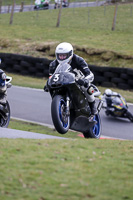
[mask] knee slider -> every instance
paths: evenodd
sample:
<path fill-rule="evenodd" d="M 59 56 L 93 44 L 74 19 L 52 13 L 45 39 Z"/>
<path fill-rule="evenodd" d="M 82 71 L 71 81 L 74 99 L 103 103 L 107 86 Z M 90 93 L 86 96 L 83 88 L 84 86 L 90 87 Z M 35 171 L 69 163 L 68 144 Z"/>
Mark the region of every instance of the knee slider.
<path fill-rule="evenodd" d="M 94 93 L 94 89 L 93 86 L 89 86 L 89 88 L 87 90 L 88 94 L 91 95 Z"/>

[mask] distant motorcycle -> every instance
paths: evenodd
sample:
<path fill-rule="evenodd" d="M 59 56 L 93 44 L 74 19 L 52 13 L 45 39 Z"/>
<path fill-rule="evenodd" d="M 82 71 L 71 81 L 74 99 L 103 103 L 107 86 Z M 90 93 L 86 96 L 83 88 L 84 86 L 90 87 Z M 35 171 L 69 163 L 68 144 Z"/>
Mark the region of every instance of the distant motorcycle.
<path fill-rule="evenodd" d="M 131 112 L 129 112 L 126 100 L 121 96 L 122 95 L 108 97 L 104 95 L 101 97 L 103 101 L 103 106 L 102 106 L 105 110 L 105 112 L 106 116 L 110 116 L 108 115 L 115 117 L 128 118 L 132 123 L 133 121 L 133 116 Z"/>
<path fill-rule="evenodd" d="M 7 100 L 6 103 L 7 104 L 1 104 L 0 102 L 0 127 L 6 127 L 4 128 L 8 127 L 10 119 L 10 106 Z M 7 76 L 4 78 L 0 77 L 0 85 L 4 85 L 2 86 L 6 85 L 7 88 L 9 88 L 13 85 L 10 83 L 12 79 L 12 77 Z"/>
<path fill-rule="evenodd" d="M 55 4 L 54 9 L 59 8 L 60 8 L 61 0 L 55 0 Z M 68 7 L 69 5 L 69 4 L 68 0 L 63 0 L 62 3 L 62 7 Z"/>
<path fill-rule="evenodd" d="M 51 108 L 51 112 L 53 123 L 56 129 L 60 134 L 64 134 L 70 129 L 77 131 L 82 132 L 85 138 L 100 138 L 101 132 L 101 125 L 99 113 L 95 115 L 92 121 L 88 121 L 91 114 L 90 108 L 87 100 L 81 86 L 78 85 L 75 79 L 75 74 L 72 72 L 71 67 L 69 64 L 62 64 L 64 65 L 59 64 L 56 69 L 53 75 L 48 79 L 47 84 L 48 91 L 49 91 L 52 98 Z M 95 96 L 99 96 L 100 92 L 97 87 L 93 85 L 94 87 L 95 93 L 94 91 Z M 101 108 L 101 101 L 100 101 L 97 109 L 98 109 L 99 112 Z"/>
<path fill-rule="evenodd" d="M 48 9 L 49 7 L 49 0 L 45 0 L 41 1 L 42 0 L 36 0 L 35 3 L 34 10 L 39 10 Z"/>

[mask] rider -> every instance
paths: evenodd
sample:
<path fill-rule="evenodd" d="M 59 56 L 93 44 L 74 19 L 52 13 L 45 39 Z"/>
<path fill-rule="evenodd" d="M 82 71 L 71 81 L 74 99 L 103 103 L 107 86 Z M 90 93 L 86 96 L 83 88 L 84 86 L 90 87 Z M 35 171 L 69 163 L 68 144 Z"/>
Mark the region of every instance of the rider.
<path fill-rule="evenodd" d="M 112 99 L 115 97 L 120 97 L 118 98 L 122 97 L 119 93 L 115 92 L 114 92 L 110 89 L 106 89 L 104 92 L 103 96 L 106 98 L 107 106 L 111 107 L 112 103 Z"/>
<path fill-rule="evenodd" d="M 93 116 L 97 114 L 97 109 L 95 103 L 95 98 L 94 96 L 92 87 L 90 86 L 90 82 L 92 82 L 94 78 L 94 76 L 92 72 L 90 70 L 88 66 L 88 65 L 83 58 L 73 53 L 73 48 L 71 44 L 66 42 L 62 42 L 64 43 L 61 43 L 57 46 L 55 51 L 56 59 L 52 62 L 50 63 L 49 70 L 49 75 L 51 76 L 54 72 L 56 68 L 58 65 L 59 64 L 67 63 L 71 65 L 72 68 L 74 73 L 76 74 L 76 78 L 77 82 L 82 88 L 83 89 L 88 100 L 89 105 L 91 110 L 91 116 Z"/>
<path fill-rule="evenodd" d="M 55 0 L 55 4 L 54 9 L 58 8 L 60 5 L 61 1 L 59 0 Z"/>

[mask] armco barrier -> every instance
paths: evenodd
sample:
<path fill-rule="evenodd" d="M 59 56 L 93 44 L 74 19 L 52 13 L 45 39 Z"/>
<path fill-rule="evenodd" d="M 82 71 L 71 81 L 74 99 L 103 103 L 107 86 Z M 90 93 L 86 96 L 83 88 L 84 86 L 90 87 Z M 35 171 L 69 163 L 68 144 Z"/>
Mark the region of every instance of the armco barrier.
<path fill-rule="evenodd" d="M 38 77 L 48 77 L 49 71 L 49 65 L 52 60 L 51 60 L 44 58 L 36 58 L 29 56 L 22 55 L 16 54 L 0 53 L 0 57 L 2 61 L 0 68 L 7 72 L 16 73 L 24 75 L 26 75 Z M 132 90 L 133 88 L 133 69 L 129 68 L 122 68 L 108 67 L 104 67 L 92 65 L 89 65 L 90 70 L 94 73 L 94 78 L 95 76 L 94 82 L 97 86 L 112 87 L 116 87 L 122 89 L 127 89 Z"/>

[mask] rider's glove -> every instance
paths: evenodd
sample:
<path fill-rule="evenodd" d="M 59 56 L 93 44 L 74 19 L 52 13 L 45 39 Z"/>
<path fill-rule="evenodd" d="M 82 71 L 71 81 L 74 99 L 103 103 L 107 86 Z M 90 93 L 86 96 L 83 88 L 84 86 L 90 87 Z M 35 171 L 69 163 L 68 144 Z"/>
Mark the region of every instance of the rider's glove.
<path fill-rule="evenodd" d="M 44 90 L 45 92 L 49 92 L 48 86 L 48 82 L 47 80 L 45 87 L 44 85 Z"/>
<path fill-rule="evenodd" d="M 78 82 L 77 83 L 81 86 L 83 86 L 87 88 L 88 86 L 88 80 L 84 79 L 80 79 L 76 81 Z"/>

